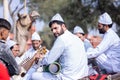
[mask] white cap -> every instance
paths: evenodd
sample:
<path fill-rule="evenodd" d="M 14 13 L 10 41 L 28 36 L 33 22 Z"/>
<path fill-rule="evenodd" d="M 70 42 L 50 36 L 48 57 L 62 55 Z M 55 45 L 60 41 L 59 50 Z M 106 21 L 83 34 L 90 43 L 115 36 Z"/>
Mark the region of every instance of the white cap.
<path fill-rule="evenodd" d="M 36 32 L 35 31 L 32 35 L 32 39 L 30 40 L 41 40 L 41 39 L 38 33 Z"/>
<path fill-rule="evenodd" d="M 59 21 L 64 22 L 63 18 L 61 16 L 58 12 L 57 14 L 53 16 L 50 22 L 54 21 L 55 20 Z"/>
<path fill-rule="evenodd" d="M 105 12 L 105 13 L 102 14 L 99 18 L 98 22 L 102 24 L 112 24 L 112 20 L 109 14 Z"/>
<path fill-rule="evenodd" d="M 8 46 L 10 48 L 16 44 L 18 43 L 12 40 L 7 40 L 6 43 Z"/>
<path fill-rule="evenodd" d="M 74 29 L 73 33 L 75 34 L 76 33 L 80 33 L 84 34 L 84 33 L 83 29 L 79 26 L 75 26 Z"/>

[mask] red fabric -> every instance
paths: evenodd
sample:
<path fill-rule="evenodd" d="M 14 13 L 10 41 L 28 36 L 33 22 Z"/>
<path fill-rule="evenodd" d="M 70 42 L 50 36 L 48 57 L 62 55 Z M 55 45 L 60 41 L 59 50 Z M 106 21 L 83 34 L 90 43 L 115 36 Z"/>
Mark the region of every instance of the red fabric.
<path fill-rule="evenodd" d="M 95 75 L 89 76 L 89 79 L 92 80 L 105 80 L 105 78 L 109 75 L 105 74 L 99 75 L 101 74 L 97 74 Z M 99 77 L 99 78 L 98 79 L 98 77 Z"/>
<path fill-rule="evenodd" d="M 10 80 L 10 76 L 9 75 L 6 67 L 0 62 L 0 80 Z"/>

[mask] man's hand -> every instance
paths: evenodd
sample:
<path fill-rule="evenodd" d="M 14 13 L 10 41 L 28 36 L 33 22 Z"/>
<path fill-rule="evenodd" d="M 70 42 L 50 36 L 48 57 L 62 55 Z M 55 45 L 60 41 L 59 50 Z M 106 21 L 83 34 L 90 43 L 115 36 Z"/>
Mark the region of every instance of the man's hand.
<path fill-rule="evenodd" d="M 47 52 L 46 47 L 43 47 L 39 48 L 34 56 L 35 62 L 37 64 L 39 60 L 39 59 L 43 59 L 43 58 L 46 53 Z"/>

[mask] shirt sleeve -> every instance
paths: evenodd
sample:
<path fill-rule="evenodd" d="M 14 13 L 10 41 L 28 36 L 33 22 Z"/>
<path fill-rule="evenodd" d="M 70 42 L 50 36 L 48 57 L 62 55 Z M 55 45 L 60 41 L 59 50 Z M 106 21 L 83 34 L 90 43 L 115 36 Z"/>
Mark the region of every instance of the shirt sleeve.
<path fill-rule="evenodd" d="M 111 40 L 112 40 L 110 36 L 109 35 L 105 35 L 103 39 L 99 45 L 95 48 L 87 51 L 88 58 L 94 58 L 105 52 L 111 45 Z"/>
<path fill-rule="evenodd" d="M 59 38 L 57 39 L 56 40 L 53 46 L 49 52 L 46 56 L 47 57 L 43 58 L 43 60 L 41 62 L 42 65 L 46 65 L 50 64 L 54 62 L 60 57 L 63 52 L 65 48 L 65 45 L 63 41 Z"/>

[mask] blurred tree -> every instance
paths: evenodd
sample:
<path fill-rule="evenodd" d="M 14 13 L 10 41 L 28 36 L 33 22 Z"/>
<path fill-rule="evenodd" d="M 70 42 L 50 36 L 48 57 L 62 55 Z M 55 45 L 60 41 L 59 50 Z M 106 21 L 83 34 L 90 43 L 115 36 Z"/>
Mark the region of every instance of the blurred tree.
<path fill-rule="evenodd" d="M 43 44 L 42 45 L 47 47 L 47 49 L 50 49 L 53 44 L 53 42 L 55 39 L 55 37 L 54 37 L 52 32 L 51 31 L 49 27 L 46 27 L 43 29 L 44 30 L 39 32 L 40 36 L 43 41 Z"/>
<path fill-rule="evenodd" d="M 61 10 L 62 14 L 66 14 L 62 16 L 65 18 L 65 19 L 68 25 L 70 30 L 74 30 L 72 29 L 77 25 L 81 26 L 86 33 L 87 31 L 87 29 L 88 25 L 93 27 L 96 26 L 96 21 L 98 14 L 96 8 L 92 8 L 92 2 L 89 2 L 91 3 L 87 5 L 87 4 L 82 2 L 82 0 L 73 0 L 75 1 L 62 9 Z M 70 16 L 65 16 L 68 15 Z"/>
<path fill-rule="evenodd" d="M 12 6 L 13 0 L 8 0 L 8 7 L 9 13 L 7 14 L 10 14 L 10 17 L 12 21 L 12 25 L 13 27 L 11 31 L 12 33 L 16 25 L 16 17 L 19 12 L 24 8 L 24 1 L 26 0 L 20 0 L 20 3 L 13 8 Z M 3 6 L 3 0 L 0 0 L 0 6 Z M 28 3 L 29 2 L 25 3 L 28 4 Z M 20 7 L 20 5 L 21 5 L 21 6 Z"/>
<path fill-rule="evenodd" d="M 113 21 L 117 23 L 119 26 L 120 24 L 119 20 L 120 18 L 120 8 L 119 10 L 120 5 L 120 1 L 118 0 L 31 0 L 31 4 L 29 5 L 30 9 L 31 10 L 35 9 L 39 10 L 40 13 L 43 19 L 48 22 L 53 15 L 57 12 L 58 12 L 62 15 L 70 30 L 73 30 L 73 28 L 75 25 L 79 25 L 86 31 L 87 31 L 87 27 L 92 26 L 90 27 L 95 27 L 97 24 L 98 15 L 99 15 L 104 12 L 105 12 L 105 11 L 109 13 L 113 19 Z"/>
<path fill-rule="evenodd" d="M 27 6 L 29 7 L 29 11 L 31 11 L 35 10 L 39 11 L 40 14 L 42 19 L 47 23 L 48 23 L 53 15 L 58 12 L 58 13 L 62 14 L 61 15 L 64 19 L 67 25 L 69 30 L 72 31 L 74 27 L 74 26 L 78 25 L 82 27 L 85 32 L 87 32 L 87 28 L 90 27 L 97 27 L 97 22 L 98 16 L 104 12 L 108 12 L 112 18 L 115 23 L 117 23 L 118 26 L 120 26 L 120 0 L 27 0 Z M 118 33 L 120 36 L 120 29 L 118 29 Z M 49 43 L 49 41 L 46 40 L 46 44 L 48 45 L 51 45 L 48 43 L 48 44 L 47 43 L 48 41 Z M 21 2 L 22 4 L 24 0 L 20 0 Z M 48 31 L 47 33 L 43 32 L 43 33 L 48 35 Z M 49 35 L 53 35 L 51 34 L 49 34 Z M 45 37 L 43 38 L 47 39 Z M 13 0 L 9 0 L 11 1 Z M 1 0 L 0 1 L 1 3 Z"/>
<path fill-rule="evenodd" d="M 0 0 L 0 7 L 2 5 L 3 1 L 4 0 Z"/>
<path fill-rule="evenodd" d="M 35 10 L 39 11 L 39 12 L 41 16 L 45 21 L 45 22 L 49 22 L 50 19 L 55 13 L 60 12 L 60 9 L 63 8 L 68 5 L 71 1 L 69 0 L 31 0 L 30 4 L 28 6 L 30 10 Z"/>
<path fill-rule="evenodd" d="M 105 11 L 109 13 L 112 17 L 113 21 L 117 23 L 119 26 L 120 24 L 120 0 L 26 0 L 27 1 L 27 7 L 28 5 L 30 12 L 31 10 L 35 10 L 39 11 L 43 19 L 48 22 L 53 15 L 58 12 L 61 13 L 61 14 L 69 25 L 71 30 L 73 26 L 77 24 L 82 25 L 85 27 L 85 25 L 91 23 L 89 24 L 95 25 L 95 21 L 93 20 L 96 20 L 98 15 L 101 13 L 105 12 Z M 24 7 L 23 5 L 20 9 L 19 5 L 16 5 L 15 9 L 11 11 L 11 4 L 13 0 L 8 0 L 9 2 L 9 8 L 11 16 L 13 16 L 14 13 L 15 15 L 15 11 L 20 11 Z M 20 4 L 23 4 L 24 6 L 24 0 L 20 0 Z M 2 1 L 4 0 L 0 0 L 0 4 L 2 4 Z M 18 9 L 20 10 L 17 10 Z"/>
<path fill-rule="evenodd" d="M 104 12 L 108 12 L 112 18 L 114 22 L 118 24 L 120 27 L 120 0 L 31 0 L 30 5 L 29 3 L 30 10 L 38 10 L 41 15 L 42 19 L 43 19 L 48 23 L 53 15 L 57 13 L 58 12 L 59 12 L 65 21 L 67 25 L 69 30 L 72 31 L 75 26 L 77 25 L 81 26 L 86 33 L 87 33 L 87 28 L 90 27 L 97 27 L 97 22 L 98 16 Z M 118 29 L 118 34 L 120 34 L 120 32 Z"/>

